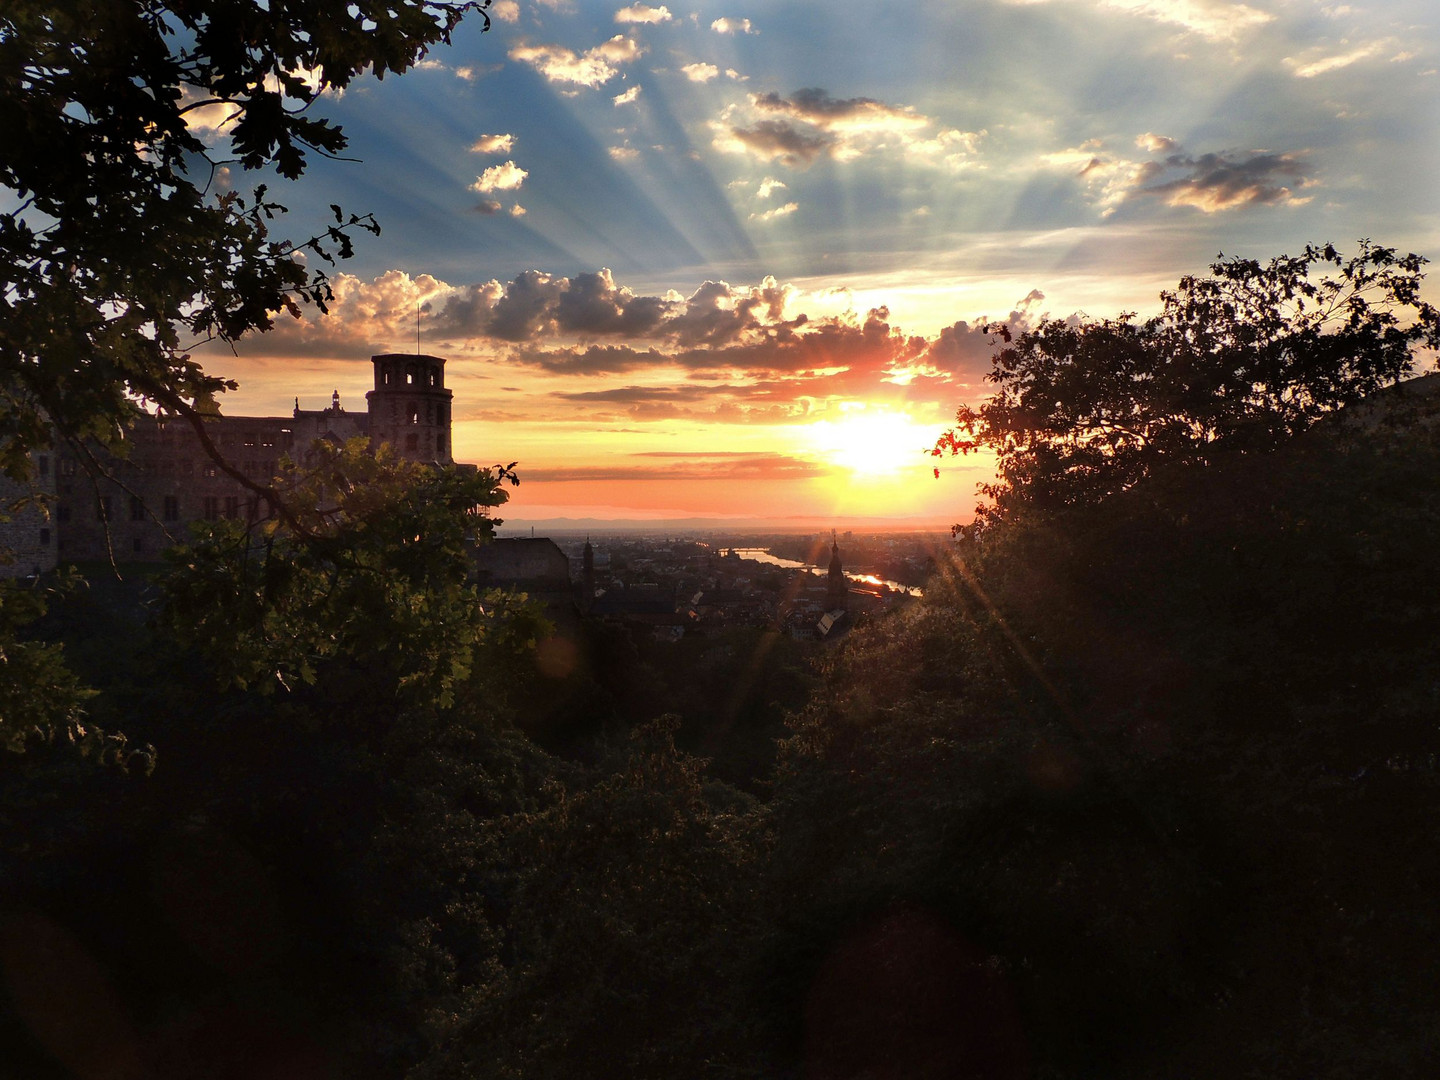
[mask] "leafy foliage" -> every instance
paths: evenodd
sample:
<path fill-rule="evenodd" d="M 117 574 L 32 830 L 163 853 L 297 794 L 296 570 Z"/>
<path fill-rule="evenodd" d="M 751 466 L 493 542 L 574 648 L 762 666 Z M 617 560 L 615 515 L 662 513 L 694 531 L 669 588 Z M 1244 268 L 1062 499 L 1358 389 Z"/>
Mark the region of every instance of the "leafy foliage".
<path fill-rule="evenodd" d="M 437 1047 L 413 1075 L 428 1080 L 485 1074 L 499 1077 L 562 1077 L 598 1071 L 661 1078 L 735 1069 L 749 1050 L 742 972 L 757 910 L 753 902 L 763 848 L 748 799 L 704 781 L 703 762 L 675 750 L 676 717 L 663 717 L 637 729 L 625 751 L 587 776 L 553 784 L 542 805 L 533 810 L 490 822 L 491 921 L 501 933 L 487 979 L 469 985 L 435 1032 Z"/>
<path fill-rule="evenodd" d="M 236 0 L 167 3 L 162 0 L 97 0 L 59 5 L 38 0 L 17 0 L 0 10 L 0 180 L 12 201 L 0 218 L 0 470 L 15 479 L 29 477 L 28 453 L 60 437 L 116 442 L 142 399 L 198 423 L 195 410 L 231 385 L 188 357 L 186 340 L 231 340 L 269 327 L 274 314 L 308 301 L 324 306 L 330 294 L 325 273 L 307 268 L 304 254 L 326 262 L 348 255 L 354 230 L 379 231 L 374 219 L 334 208 L 336 224 L 306 241 L 273 240 L 269 229 L 284 209 L 260 186 L 247 198 L 222 183 L 222 169 L 273 170 L 291 180 L 303 174 L 309 152 L 336 155 L 346 147 L 344 133 L 311 110 L 327 89 L 342 89 L 361 72 L 402 73 L 452 32 L 461 16 L 486 4 L 445 0 L 316 0 L 262 5 Z M 202 109 L 224 121 L 201 125 Z"/>
<path fill-rule="evenodd" d="M 1018 514 L 961 539 L 956 557 L 907 616 L 854 634 L 811 707 L 797 718 L 774 799 L 778 881 L 793 917 L 777 937 L 777 969 L 800 973 L 775 985 L 776 1001 L 794 1003 L 852 935 L 908 904 L 967 940 L 1010 984 L 1035 1076 L 1426 1075 L 1440 1046 L 1422 1018 L 1436 1007 L 1434 913 L 1425 891 L 1440 869 L 1420 826 L 1440 798 L 1434 754 L 1434 669 L 1440 589 L 1425 547 L 1440 522 L 1435 375 L 1385 390 L 1265 454 L 1228 455 L 1204 466 L 1161 470 L 1133 488 L 1047 514 Z"/>
<path fill-rule="evenodd" d="M 166 619 L 222 672 L 225 682 L 265 693 L 308 686 L 342 709 L 345 701 L 377 699 L 404 709 L 447 709 L 473 672 L 480 643 L 514 630 L 528 641 L 535 625 L 505 620 L 508 602 L 498 596 L 486 600 L 467 579 L 471 571 L 470 546 L 492 535 L 495 522 L 483 512 L 504 502 L 505 493 L 490 471 L 435 468 L 401 459 L 385 448 L 373 454 L 362 438 L 340 448 L 317 442 L 315 464 L 281 482 L 282 497 L 295 511 L 297 526 L 275 519 L 250 527 L 238 521 L 196 523 L 196 541 L 172 554 L 174 568 L 164 581 Z"/>
<path fill-rule="evenodd" d="M 936 442 L 935 456 L 991 451 L 997 455 L 999 480 L 982 488 L 994 505 L 979 511 L 982 520 L 1005 517 L 1022 508 L 1045 510 L 1095 501 L 1133 486 L 1169 463 L 1209 464 L 1226 455 L 1267 452 L 1335 409 L 1351 404 L 1411 372 L 1416 349 L 1440 347 L 1440 311 L 1419 297 L 1425 259 L 1362 241 L 1355 255 L 1345 258 L 1332 245 L 1308 246 L 1301 255 L 1261 262 L 1237 258 L 1215 262 L 1210 278 L 1184 277 L 1175 290 L 1162 293 L 1163 311 L 1145 322 L 1128 315 L 1096 322 L 1049 320 L 1011 340 L 1008 328 L 997 328 L 1005 340 L 988 377 L 998 388 L 988 403 L 958 409 L 957 426 Z"/>

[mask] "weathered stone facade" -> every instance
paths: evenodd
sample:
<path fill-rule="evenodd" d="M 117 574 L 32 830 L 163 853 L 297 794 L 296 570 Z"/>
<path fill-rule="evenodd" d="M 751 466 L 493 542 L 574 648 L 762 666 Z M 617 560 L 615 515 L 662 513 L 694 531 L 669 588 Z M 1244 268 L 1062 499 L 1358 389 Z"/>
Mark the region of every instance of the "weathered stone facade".
<path fill-rule="evenodd" d="M 113 559 L 118 562 L 155 561 L 166 548 L 185 538 L 190 521 L 223 518 L 257 519 L 268 512 L 262 500 L 216 465 L 188 423 L 145 418 L 127 433 L 128 452 L 124 457 L 96 456 L 107 477 L 82 459 L 86 451 L 64 446 L 36 460 L 40 488 L 54 495 L 49 522 L 37 512 L 27 512 L 4 525 L 0 541 L 19 557 L 0 573 L 25 574 L 63 562 Z M 206 420 L 207 433 L 228 463 L 259 483 L 268 483 L 284 456 L 303 464 L 315 440 L 343 441 L 364 436 L 375 446 L 387 443 L 407 459 L 451 465 L 451 390 L 444 387 L 444 358 L 426 355 L 386 354 L 373 357 L 375 387 L 366 394 L 366 412 L 347 412 L 337 390 L 328 409 L 294 411 L 290 417 L 214 416 Z"/>

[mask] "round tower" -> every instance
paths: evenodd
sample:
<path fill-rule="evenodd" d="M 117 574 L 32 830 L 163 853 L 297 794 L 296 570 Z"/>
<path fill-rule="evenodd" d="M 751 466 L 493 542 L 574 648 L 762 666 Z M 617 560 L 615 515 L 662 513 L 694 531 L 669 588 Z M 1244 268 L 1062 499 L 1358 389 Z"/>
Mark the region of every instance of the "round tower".
<path fill-rule="evenodd" d="M 371 357 L 374 368 L 374 388 L 366 394 L 371 442 L 375 445 L 389 444 L 406 459 L 452 465 L 451 430 L 452 391 L 444 386 L 445 358 L 421 354 L 382 354 Z"/>

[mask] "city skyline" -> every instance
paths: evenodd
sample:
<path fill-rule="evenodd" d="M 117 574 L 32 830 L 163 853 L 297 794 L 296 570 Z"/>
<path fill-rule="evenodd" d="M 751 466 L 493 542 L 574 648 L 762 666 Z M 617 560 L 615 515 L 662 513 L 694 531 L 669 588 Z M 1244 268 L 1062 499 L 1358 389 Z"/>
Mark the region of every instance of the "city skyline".
<path fill-rule="evenodd" d="M 1429 7 L 1418 2 L 1343 5 L 1280 0 L 1093 0 L 894 5 L 857 15 L 812 3 L 630 5 L 500 0 L 485 35 L 477 14 L 403 78 L 361 79 L 315 106 L 345 128 L 355 162 L 314 160 L 304 180 L 271 189 L 292 210 L 280 228 L 301 237 L 333 221 L 330 203 L 379 219 L 381 237 L 359 236 L 356 257 L 335 267 L 330 314 L 279 315 L 275 332 L 241 342 L 238 355 L 200 349 L 205 366 L 242 384 L 222 401 L 226 413 L 261 415 L 327 405 L 333 389 L 358 406 L 372 353 L 416 350 L 448 357 L 457 460 L 520 463 L 507 519 L 909 519 L 926 526 L 967 519 L 985 462 L 948 463 L 937 481 L 924 454 L 960 402 L 980 400 L 992 345 L 984 321 L 1155 310 L 1159 292 L 1223 255 L 1266 258 L 1330 240 L 1349 250 L 1359 238 L 1435 256 L 1440 228 L 1434 177 L 1440 157 L 1440 40 Z M 191 121 L 223 141 L 224 115 L 197 108 Z M 257 178 L 236 172 L 215 179 L 242 189 Z"/>

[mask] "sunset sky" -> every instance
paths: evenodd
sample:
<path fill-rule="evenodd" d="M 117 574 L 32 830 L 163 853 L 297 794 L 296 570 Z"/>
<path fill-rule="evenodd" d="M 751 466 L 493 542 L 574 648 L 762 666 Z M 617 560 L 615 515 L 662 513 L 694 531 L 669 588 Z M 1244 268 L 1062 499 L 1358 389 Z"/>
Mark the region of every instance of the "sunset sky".
<path fill-rule="evenodd" d="M 498 0 L 486 35 L 477 16 L 403 78 L 362 79 L 316 106 L 346 129 L 354 162 L 315 162 L 302 182 L 273 189 L 292 210 L 283 227 L 298 236 L 330 222 L 329 203 L 376 215 L 384 230 L 339 267 L 330 315 L 280 320 L 274 333 L 245 342 L 239 355 L 201 353 L 208 367 L 243 384 L 223 402 L 229 415 L 324 407 L 337 387 L 346 408 L 363 410 L 372 352 L 409 351 L 420 350 L 449 357 L 456 458 L 484 464 L 517 460 L 522 483 L 503 515 L 510 520 L 704 518 L 847 525 L 878 515 L 930 526 L 968 519 L 985 464 L 948 465 L 937 482 L 923 454 L 961 401 L 978 402 L 991 349 L 984 320 L 1155 310 L 1159 291 L 1223 254 L 1266 258 L 1330 240 L 1352 247 L 1357 238 L 1440 257 L 1440 10 L 1429 0 L 1342 4 L 1289 0 L 995 0 L 857 5 L 811 2 L 634 4 Z"/>

